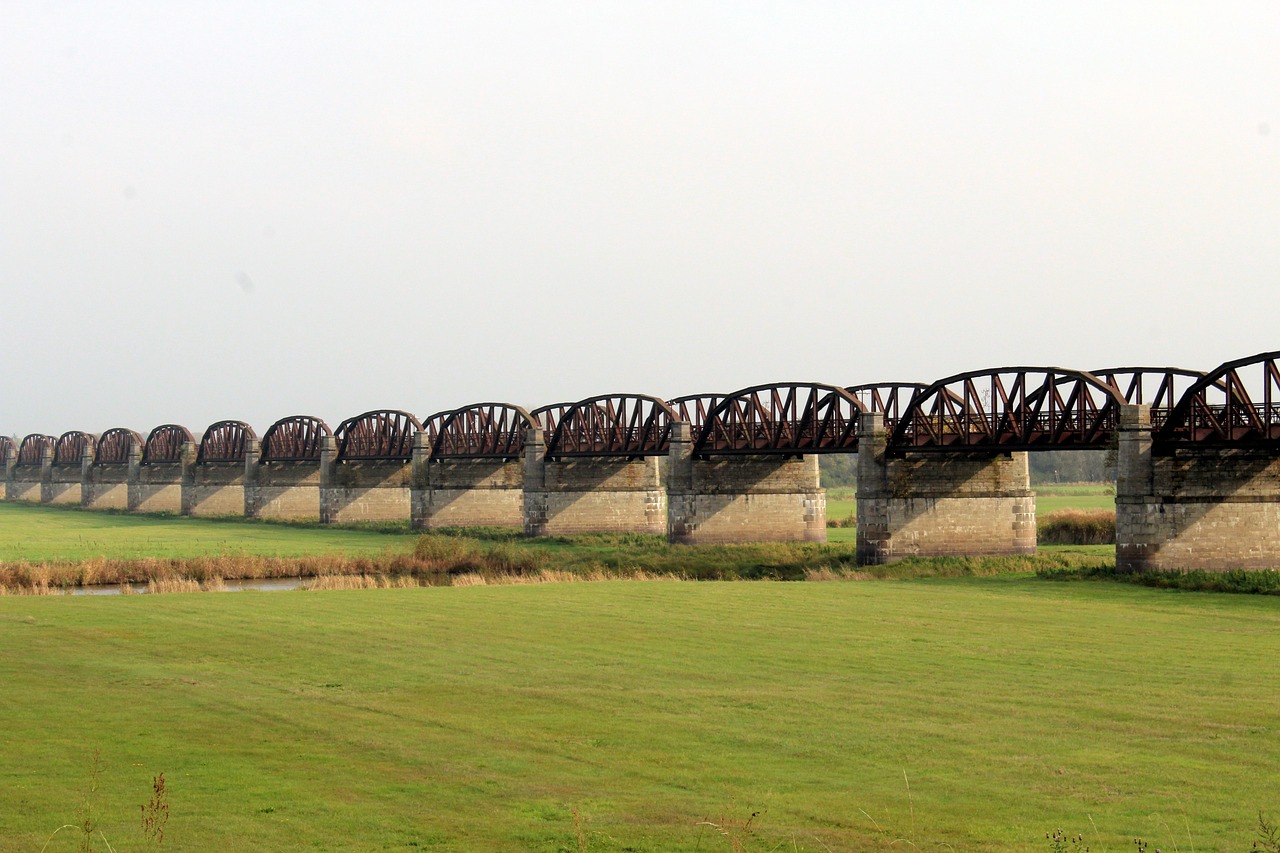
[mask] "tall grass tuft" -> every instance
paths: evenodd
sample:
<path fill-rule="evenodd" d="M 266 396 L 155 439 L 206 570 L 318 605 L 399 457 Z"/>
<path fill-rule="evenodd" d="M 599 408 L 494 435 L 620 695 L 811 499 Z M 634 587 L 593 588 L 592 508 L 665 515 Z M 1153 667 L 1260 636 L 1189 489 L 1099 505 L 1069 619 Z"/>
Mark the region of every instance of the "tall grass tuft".
<path fill-rule="evenodd" d="M 1091 510 L 1066 509 L 1044 515 L 1037 520 L 1037 538 L 1041 545 L 1093 545 L 1114 544 L 1116 540 L 1116 513 L 1112 510 Z"/>

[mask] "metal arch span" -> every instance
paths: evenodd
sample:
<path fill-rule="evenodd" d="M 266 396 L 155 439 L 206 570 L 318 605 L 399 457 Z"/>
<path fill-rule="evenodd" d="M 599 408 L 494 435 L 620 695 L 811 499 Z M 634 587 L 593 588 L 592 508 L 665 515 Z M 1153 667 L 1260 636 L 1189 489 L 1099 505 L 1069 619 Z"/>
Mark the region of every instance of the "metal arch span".
<path fill-rule="evenodd" d="M 16 446 L 11 438 L 7 436 L 0 435 L 0 459 L 7 462 L 10 451 L 16 452 Z"/>
<path fill-rule="evenodd" d="M 41 434 L 30 434 L 23 438 L 18 448 L 17 465 L 40 465 L 43 451 L 46 447 L 52 448 L 58 440 L 53 436 Z"/>
<path fill-rule="evenodd" d="M 412 414 L 397 410 L 375 410 L 344 420 L 335 431 L 338 460 L 408 461 L 412 456 L 413 438 L 421 430 L 423 425 Z"/>
<path fill-rule="evenodd" d="M 182 444 L 195 442 L 193 435 L 187 428 L 173 423 L 155 427 L 148 436 L 143 447 L 142 464 L 172 463 L 181 462 Z"/>
<path fill-rule="evenodd" d="M 1003 367 L 962 373 L 937 381 L 914 397 L 889 439 L 889 448 L 896 452 L 906 451 L 985 450 L 1005 452 L 1039 449 L 1104 449 L 1118 425 L 1119 407 L 1126 402 L 1119 389 L 1086 372 L 1052 367 Z"/>
<path fill-rule="evenodd" d="M 885 415 L 886 431 L 892 432 L 906 409 L 916 394 L 928 388 L 925 383 L 899 382 L 887 382 L 850 386 L 845 389 L 862 403 L 868 412 Z"/>
<path fill-rule="evenodd" d="M 724 395 L 718 394 L 693 394 L 671 399 L 666 402 L 675 412 L 678 420 L 690 424 L 692 435 L 697 436 L 703 427 L 709 414 L 718 406 Z"/>
<path fill-rule="evenodd" d="M 233 462 L 241 462 L 245 460 L 248 441 L 252 439 L 256 440 L 258 436 L 251 426 L 243 421 L 227 420 L 214 423 L 207 428 L 201 439 L 197 456 L 197 464 Z"/>
<path fill-rule="evenodd" d="M 127 428 L 117 427 L 106 430 L 98 440 L 95 457 L 95 464 L 126 464 L 129 460 L 130 447 L 134 445 L 143 447 L 143 440 L 140 434 Z"/>
<path fill-rule="evenodd" d="M 431 460 L 452 459 L 516 459 L 522 455 L 527 432 L 537 424 L 530 412 L 514 404 L 487 402 L 467 406 L 448 413 L 439 421 L 430 456 Z"/>
<path fill-rule="evenodd" d="M 673 409 L 659 398 L 647 395 L 618 394 L 595 397 L 577 402 L 563 412 L 547 445 L 547 458 L 571 456 L 610 456 L 633 457 L 664 455 L 669 451 L 671 427 L 677 416 Z"/>
<path fill-rule="evenodd" d="M 1154 435 L 1155 444 L 1165 448 L 1179 444 L 1193 444 L 1201 446 L 1280 447 L 1280 351 L 1272 351 L 1227 362 L 1209 372 L 1187 390 Z"/>
<path fill-rule="evenodd" d="M 445 420 L 451 416 L 456 410 L 452 409 L 448 409 L 436 412 L 429 416 L 421 419 L 422 431 L 426 436 L 426 441 L 428 448 L 434 447 L 440 434 L 441 427 Z"/>
<path fill-rule="evenodd" d="M 542 406 L 531 411 L 531 415 L 536 425 L 544 430 L 544 442 L 549 441 L 566 412 L 573 408 L 575 404 L 570 401 Z"/>
<path fill-rule="evenodd" d="M 55 445 L 53 461 L 55 465 L 68 465 L 81 463 L 85 446 L 96 450 L 98 437 L 89 433 L 78 431 L 69 431 L 59 437 Z"/>
<path fill-rule="evenodd" d="M 1206 374 L 1201 371 L 1163 367 L 1121 367 L 1090 371 L 1094 376 L 1116 388 L 1124 397 L 1127 404 L 1143 404 L 1150 407 L 1152 422 L 1157 425 L 1162 424 L 1183 394 Z"/>
<path fill-rule="evenodd" d="M 321 455 L 323 438 L 332 437 L 333 432 L 324 420 L 310 415 L 295 415 L 278 420 L 268 428 L 261 441 L 259 462 L 319 461 Z"/>
<path fill-rule="evenodd" d="M 835 452 L 856 452 L 858 416 L 868 408 L 844 388 L 817 383 L 778 383 L 750 387 L 725 396 L 709 414 L 703 427 L 696 435 L 692 451 L 695 456 L 718 454 L 797 454 Z"/>

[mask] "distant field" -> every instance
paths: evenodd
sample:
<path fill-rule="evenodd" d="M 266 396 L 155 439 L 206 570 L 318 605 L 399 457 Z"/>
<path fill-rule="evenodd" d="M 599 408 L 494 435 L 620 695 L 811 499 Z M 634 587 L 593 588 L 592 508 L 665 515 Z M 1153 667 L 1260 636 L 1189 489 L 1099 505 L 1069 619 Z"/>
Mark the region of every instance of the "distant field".
<path fill-rule="evenodd" d="M 1046 484 L 1034 486 L 1038 514 L 1045 514 L 1065 509 L 1115 509 L 1114 487 L 1098 484 Z M 856 515 L 856 505 L 852 489 L 838 488 L 828 490 L 827 507 L 828 520 L 838 520 Z"/>
<path fill-rule="evenodd" d="M 1266 664 L 1280 656 L 1280 599 L 1166 592 L 1109 584 L 1055 583 L 1025 577 L 944 581 L 793 583 L 622 582 L 531 586 L 74 598 L 0 598 L 0 697 L 5 733 L 0 775 L 0 849 L 39 851 L 55 827 L 76 822 L 94 751 L 104 767 L 94 801 L 105 837 L 117 851 L 144 849 L 137 821 L 154 773 L 165 772 L 172 807 L 164 850 L 730 851 L 729 833 L 757 811 L 746 851 L 1049 850 L 1044 834 L 1058 827 L 1083 834 L 1093 851 L 1132 850 L 1135 836 L 1165 850 L 1248 850 L 1259 810 L 1280 815 L 1280 669 Z M 64 830 L 47 850 L 76 850 L 76 835 Z"/>
<path fill-rule="evenodd" d="M 92 558 L 126 559 L 143 557 L 188 558 L 219 554 L 270 556 L 296 556 L 344 553 L 354 555 L 374 554 L 389 550 L 410 551 L 416 538 L 405 523 L 396 534 L 369 530 L 295 526 L 238 520 L 218 520 L 146 516 L 67 509 L 0 502 L 0 561 L 23 560 L 78 560 Z"/>

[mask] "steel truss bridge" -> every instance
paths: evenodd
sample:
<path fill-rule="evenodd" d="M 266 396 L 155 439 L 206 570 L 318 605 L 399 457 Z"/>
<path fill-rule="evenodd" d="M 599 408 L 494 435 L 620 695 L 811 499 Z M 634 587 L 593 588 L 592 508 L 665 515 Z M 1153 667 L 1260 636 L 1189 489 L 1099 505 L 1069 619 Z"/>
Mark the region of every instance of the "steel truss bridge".
<path fill-rule="evenodd" d="M 785 382 L 753 386 L 726 394 L 698 394 L 670 399 L 640 394 L 612 394 L 528 410 L 509 403 L 485 402 L 439 412 L 422 419 L 401 410 L 375 410 L 349 418 L 332 430 L 321 418 L 296 414 L 273 423 L 260 437 L 260 463 L 318 461 L 329 438 L 339 460 L 409 461 L 421 434 L 432 461 L 521 458 L 530 428 L 543 429 L 546 458 L 666 456 L 676 421 L 690 424 L 693 456 L 780 455 L 857 452 L 860 415 L 882 415 L 889 454 L 1106 449 L 1117 435 L 1121 405 L 1149 406 L 1154 452 L 1167 454 L 1188 447 L 1280 449 L 1280 350 L 1229 361 L 1208 372 L 1166 367 L 1120 367 L 1087 371 L 1048 367 L 1001 367 L 957 374 L 931 383 L 887 382 L 843 387 L 811 382 Z M 197 463 L 244 463 L 249 441 L 259 439 L 251 425 L 228 419 L 209 426 L 198 441 L 183 425 L 167 424 L 153 428 L 147 436 L 119 426 L 98 434 L 72 430 L 58 437 L 32 433 L 17 443 L 0 435 L 0 459 L 15 451 L 18 465 L 40 465 L 48 448 L 56 465 L 81 464 L 87 448 L 95 464 L 128 464 L 131 447 L 141 447 L 142 464 L 179 463 L 186 443 L 197 446 Z"/>

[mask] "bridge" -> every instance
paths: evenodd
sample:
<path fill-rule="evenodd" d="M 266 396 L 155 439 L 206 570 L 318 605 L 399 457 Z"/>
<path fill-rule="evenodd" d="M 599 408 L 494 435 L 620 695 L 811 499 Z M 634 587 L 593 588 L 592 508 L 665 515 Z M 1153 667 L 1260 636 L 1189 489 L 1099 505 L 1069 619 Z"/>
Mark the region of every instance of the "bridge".
<path fill-rule="evenodd" d="M 400 410 L 374 410 L 349 418 L 333 428 L 317 416 L 293 415 L 273 423 L 260 437 L 248 423 L 228 419 L 212 424 L 199 437 L 177 423 L 157 426 L 145 436 L 128 428 L 0 439 L 7 499 L 150 512 L 347 521 L 409 519 L 420 529 L 509 526 L 537 536 L 603 531 L 665 533 L 671 542 L 691 544 L 826 539 L 826 508 L 816 460 L 824 453 L 857 453 L 857 550 L 860 563 L 875 564 L 910 556 L 1022 554 L 1035 552 L 1035 497 L 1029 482 L 1027 454 L 1048 450 L 1109 450 L 1117 460 L 1117 563 L 1122 570 L 1278 568 L 1280 559 L 1280 352 L 1267 352 L 1200 371 L 1163 367 L 1125 367 L 1082 370 L 1032 366 L 1002 367 L 956 374 L 931 383 L 887 382 L 847 386 L 785 381 L 723 393 L 667 398 L 641 394 L 612 394 L 531 409 L 490 401 L 419 417 Z"/>

